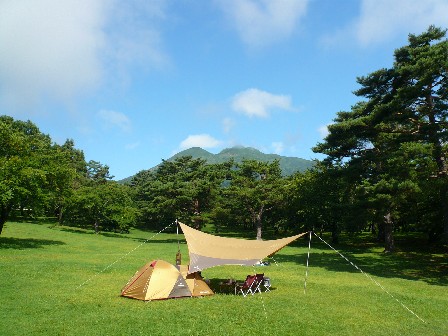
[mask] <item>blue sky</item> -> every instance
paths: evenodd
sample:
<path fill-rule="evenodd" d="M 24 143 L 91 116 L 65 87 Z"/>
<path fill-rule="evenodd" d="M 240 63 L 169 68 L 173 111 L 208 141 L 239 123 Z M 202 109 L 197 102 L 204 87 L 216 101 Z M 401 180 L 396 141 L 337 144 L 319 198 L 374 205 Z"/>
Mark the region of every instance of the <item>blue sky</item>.
<path fill-rule="evenodd" d="M 229 146 L 250 146 L 265 152 L 311 159 L 320 157 L 310 149 L 325 137 L 326 126 L 330 124 L 338 111 L 347 110 L 359 99 L 351 93 L 357 89 L 356 78 L 392 64 L 394 50 L 406 44 L 408 33 L 419 34 L 432 24 L 448 28 L 448 0 L 144 0 L 1 0 L 0 8 L 0 113 L 22 120 L 30 119 L 55 141 L 62 144 L 68 137 L 91 159 L 109 165 L 111 174 L 120 179 L 152 167 L 183 149 L 198 145 L 214 154 Z"/>

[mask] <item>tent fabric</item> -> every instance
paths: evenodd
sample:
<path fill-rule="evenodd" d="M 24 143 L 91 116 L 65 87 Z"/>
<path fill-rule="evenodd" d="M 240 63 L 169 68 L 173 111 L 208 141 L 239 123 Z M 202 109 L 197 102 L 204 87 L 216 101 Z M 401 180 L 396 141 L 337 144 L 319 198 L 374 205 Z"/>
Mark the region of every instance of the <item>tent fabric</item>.
<path fill-rule="evenodd" d="M 188 266 L 181 266 L 187 270 L 182 272 L 175 266 L 163 260 L 156 260 L 146 264 L 140 268 L 122 289 L 121 295 L 124 296 L 142 300 L 154 300 L 194 296 L 213 295 L 213 292 L 203 280 L 199 274 L 192 273 L 188 275 Z"/>
<path fill-rule="evenodd" d="M 192 294 L 192 296 L 201 296 L 210 295 L 214 294 L 202 277 L 198 272 L 190 273 L 188 273 L 189 266 L 185 265 L 179 265 L 179 270 L 184 278 L 186 279 L 186 282 Z"/>
<path fill-rule="evenodd" d="M 248 240 L 215 236 L 194 229 L 184 224 L 179 222 L 179 224 L 184 234 L 188 246 L 190 261 L 189 273 L 198 272 L 208 268 L 220 265 L 253 265 L 265 258 L 274 254 L 293 241 L 306 234 L 304 233 L 289 237 L 280 239 L 263 241 L 259 240 Z"/>

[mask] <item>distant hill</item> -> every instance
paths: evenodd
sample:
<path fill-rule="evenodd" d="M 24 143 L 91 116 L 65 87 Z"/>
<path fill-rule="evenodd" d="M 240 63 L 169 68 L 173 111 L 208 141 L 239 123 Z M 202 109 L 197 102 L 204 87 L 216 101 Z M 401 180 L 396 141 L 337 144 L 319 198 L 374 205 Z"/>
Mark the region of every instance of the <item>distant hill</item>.
<path fill-rule="evenodd" d="M 173 161 L 177 158 L 185 156 L 190 156 L 194 159 L 203 159 L 210 164 L 222 163 L 232 159 L 236 162 L 241 162 L 244 160 L 255 160 L 263 162 L 272 162 L 275 160 L 279 160 L 281 170 L 284 176 L 288 176 L 293 174 L 298 171 L 301 172 L 313 167 L 314 163 L 313 161 L 295 157 L 288 157 L 275 154 L 266 154 L 256 149 L 249 147 L 235 147 L 223 149 L 219 154 L 213 154 L 199 147 L 193 147 L 180 152 L 167 159 L 167 161 Z M 129 182 L 133 176 L 127 178 L 120 181 L 120 182 L 125 183 Z M 148 170 L 155 170 L 159 166 L 155 166 Z"/>

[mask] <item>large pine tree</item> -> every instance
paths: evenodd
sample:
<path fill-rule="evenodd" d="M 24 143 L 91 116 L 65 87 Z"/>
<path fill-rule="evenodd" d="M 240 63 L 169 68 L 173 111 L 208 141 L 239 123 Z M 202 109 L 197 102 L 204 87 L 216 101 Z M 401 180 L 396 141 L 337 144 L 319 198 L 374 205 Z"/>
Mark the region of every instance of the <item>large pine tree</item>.
<path fill-rule="evenodd" d="M 318 144 L 313 150 L 327 155 L 325 162 L 329 165 L 341 165 L 347 168 L 347 174 L 351 173 L 352 181 L 363 186 L 370 198 L 371 205 L 383 220 L 379 226 L 385 240 L 385 251 L 394 250 L 393 233 L 394 221 L 407 197 L 421 191 L 421 186 L 429 180 L 432 188 L 437 188 L 437 227 L 448 240 L 448 188 L 446 155 L 448 102 L 448 44 L 444 30 L 432 26 L 421 35 L 409 35 L 409 44 L 395 51 L 395 62 L 390 69 L 381 69 L 357 80 L 361 87 L 355 94 L 365 99 L 347 112 L 340 112 L 329 129 L 329 134 L 323 143 Z"/>

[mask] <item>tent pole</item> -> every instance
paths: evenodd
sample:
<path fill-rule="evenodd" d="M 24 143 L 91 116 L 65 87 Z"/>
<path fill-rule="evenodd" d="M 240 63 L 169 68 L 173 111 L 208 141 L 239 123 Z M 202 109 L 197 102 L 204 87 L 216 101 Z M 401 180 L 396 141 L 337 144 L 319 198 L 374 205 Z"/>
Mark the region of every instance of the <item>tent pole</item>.
<path fill-rule="evenodd" d="M 304 285 L 304 294 L 306 294 L 306 283 L 308 275 L 308 271 L 309 261 L 311 245 L 312 231 L 310 231 L 309 234 L 309 247 L 307 256 L 306 267 L 306 271 Z"/>

